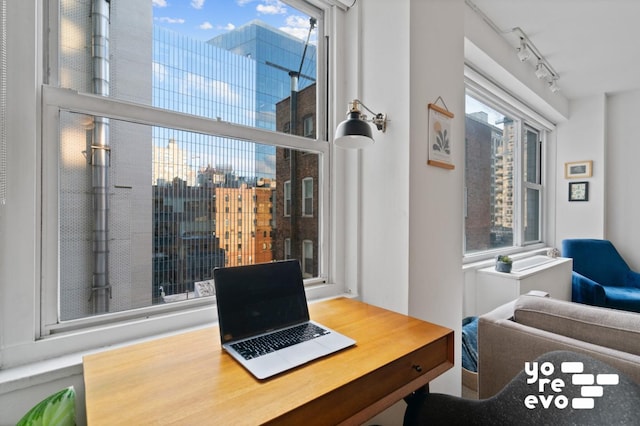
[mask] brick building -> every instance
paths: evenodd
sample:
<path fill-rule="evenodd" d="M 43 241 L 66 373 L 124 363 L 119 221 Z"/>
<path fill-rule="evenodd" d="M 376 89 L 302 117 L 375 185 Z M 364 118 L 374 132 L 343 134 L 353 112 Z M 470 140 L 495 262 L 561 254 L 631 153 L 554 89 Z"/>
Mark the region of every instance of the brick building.
<path fill-rule="evenodd" d="M 276 148 L 276 179 L 278 183 L 276 191 L 276 226 L 274 230 L 274 254 L 278 260 L 292 258 L 300 260 L 305 278 L 318 275 L 318 251 L 319 175 L 318 171 L 319 163 L 317 154 L 294 149 Z M 312 138 L 316 138 L 316 86 L 314 84 L 297 92 L 297 103 L 295 125 L 291 125 L 291 97 L 287 98 L 276 104 L 276 120 L 277 130 Z"/>

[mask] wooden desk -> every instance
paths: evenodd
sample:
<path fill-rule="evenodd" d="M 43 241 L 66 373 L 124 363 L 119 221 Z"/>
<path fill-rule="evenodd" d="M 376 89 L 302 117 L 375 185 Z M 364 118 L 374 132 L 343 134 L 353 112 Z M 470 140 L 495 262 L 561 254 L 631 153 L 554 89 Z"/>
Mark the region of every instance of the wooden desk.
<path fill-rule="evenodd" d="M 314 424 L 360 424 L 425 384 L 453 366 L 454 343 L 452 330 L 350 299 L 342 298 L 310 304 L 311 318 L 356 340 L 356 346 L 318 360 L 263 382 L 257 380 L 221 349 L 218 328 L 212 327 L 91 355 L 84 357 L 84 373 L 87 417 L 89 426 L 100 425 L 188 424 L 251 425 L 268 423 L 301 425 L 310 421 Z"/>

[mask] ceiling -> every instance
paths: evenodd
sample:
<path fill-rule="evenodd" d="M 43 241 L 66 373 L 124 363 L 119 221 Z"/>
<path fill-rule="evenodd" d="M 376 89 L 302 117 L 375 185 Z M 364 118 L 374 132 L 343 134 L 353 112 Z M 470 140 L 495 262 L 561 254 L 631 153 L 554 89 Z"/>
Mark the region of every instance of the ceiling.
<path fill-rule="evenodd" d="M 559 75 L 558 85 L 563 95 L 569 99 L 573 99 L 600 94 L 640 89 L 640 36 L 635 32 L 640 19 L 640 0 L 470 0 L 499 28 L 506 31 L 519 26 Z M 513 34 L 504 34 L 516 46 L 518 38 Z"/>

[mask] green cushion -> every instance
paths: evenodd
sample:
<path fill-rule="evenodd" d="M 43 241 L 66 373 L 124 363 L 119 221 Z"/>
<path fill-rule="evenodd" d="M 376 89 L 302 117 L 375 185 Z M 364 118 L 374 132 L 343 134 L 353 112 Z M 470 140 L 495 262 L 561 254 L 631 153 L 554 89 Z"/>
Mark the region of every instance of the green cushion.
<path fill-rule="evenodd" d="M 75 426 L 75 389 L 71 386 L 47 397 L 36 405 L 19 420 L 17 426 Z"/>

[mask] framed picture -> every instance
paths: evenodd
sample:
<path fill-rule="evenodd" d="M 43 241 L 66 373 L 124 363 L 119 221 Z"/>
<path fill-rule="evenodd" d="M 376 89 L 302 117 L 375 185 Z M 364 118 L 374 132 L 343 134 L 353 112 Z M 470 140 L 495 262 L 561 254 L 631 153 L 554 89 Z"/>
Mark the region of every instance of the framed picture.
<path fill-rule="evenodd" d="M 589 182 L 569 182 L 569 201 L 588 201 L 588 194 Z"/>
<path fill-rule="evenodd" d="M 431 103 L 428 106 L 428 123 L 429 127 L 428 136 L 428 159 L 427 164 L 447 169 L 454 169 L 452 158 L 451 122 L 455 115 L 446 109 Z"/>
<path fill-rule="evenodd" d="M 587 161 L 571 162 L 565 163 L 565 179 L 582 178 L 587 178 L 592 176 L 592 160 Z"/>

